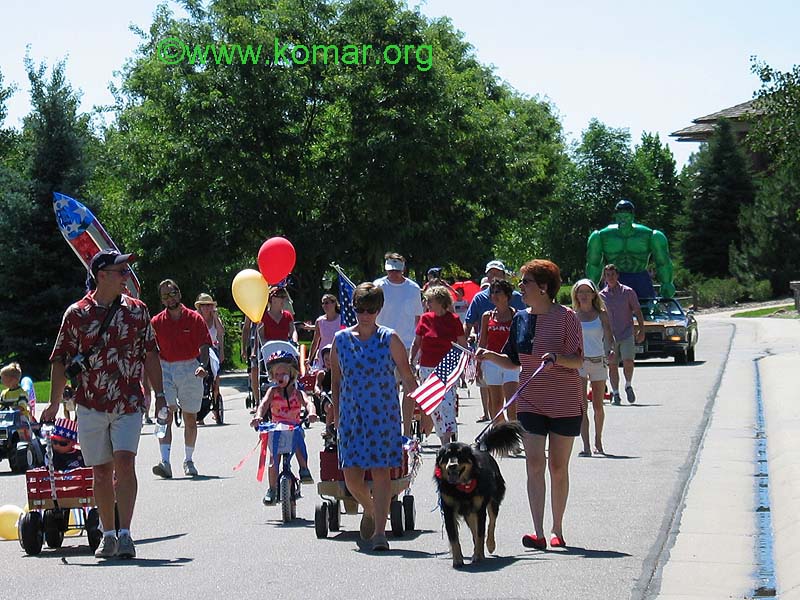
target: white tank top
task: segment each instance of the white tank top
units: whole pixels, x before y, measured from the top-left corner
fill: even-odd
[[[583,348],[585,357],[596,357],[604,355],[604,341],[603,343],[604,333],[602,323],[599,316],[595,319],[587,322],[581,321],[583,336]]]

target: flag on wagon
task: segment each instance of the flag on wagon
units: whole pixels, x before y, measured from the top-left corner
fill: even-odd
[[[338,275],[339,298],[341,322],[343,326],[350,327],[357,324],[356,314],[353,307],[353,294],[356,286],[353,283],[342,271],[338,265],[333,265]]]
[[[52,437],[59,438],[76,442],[78,438],[77,422],[64,418],[58,418],[55,422],[54,427],[51,433]]]
[[[452,348],[445,356],[424,382],[410,395],[428,416],[441,404],[445,395],[457,382],[469,359],[468,355],[457,348]]]

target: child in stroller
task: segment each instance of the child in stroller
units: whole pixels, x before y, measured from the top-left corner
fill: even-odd
[[[315,422],[317,417],[315,406],[295,384],[299,373],[299,365],[296,355],[286,351],[273,352],[267,359],[266,364],[268,376],[273,385],[266,392],[250,425],[256,428],[262,420],[269,420],[275,423],[283,423],[299,426],[302,420],[301,412],[305,408],[309,422]],[[277,498],[277,488],[279,457],[272,456],[268,472],[269,487],[264,497],[264,504],[274,504]],[[301,483],[313,483],[313,478],[307,464],[307,458],[299,448],[295,452],[300,468],[299,472]]]

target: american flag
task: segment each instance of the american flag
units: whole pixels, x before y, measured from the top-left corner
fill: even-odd
[[[77,424],[76,422],[65,418],[57,418],[52,431],[52,436],[70,440],[77,441],[78,437]]]
[[[338,266],[334,265],[338,275],[339,299],[341,313],[340,314],[342,325],[346,327],[350,327],[357,324],[356,314],[353,307],[353,295],[355,287],[353,283],[341,270]]]
[[[430,415],[441,403],[445,395],[457,382],[469,359],[468,354],[454,347],[445,356],[425,381],[410,395],[419,405],[425,414]]]

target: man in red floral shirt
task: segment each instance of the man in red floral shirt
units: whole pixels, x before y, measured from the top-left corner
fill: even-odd
[[[90,267],[89,292],[65,312],[60,330],[51,355],[51,380],[50,403],[41,416],[43,421],[52,421],[57,414],[66,382],[66,366],[74,362],[82,366],[75,378],[75,397],[78,421],[78,436],[85,462],[94,471],[94,492],[104,536],[95,554],[97,558],[132,558],[137,554],[129,531],[137,493],[135,461],[142,424],[144,397],[142,382],[144,369],[158,397],[164,397],[158,350],[147,307],[144,303],[126,295],[126,279],[131,271],[128,265],[137,257],[112,250],[103,250],[93,257]],[[115,500],[119,511],[119,538],[114,527],[114,512]],[[98,336],[109,311],[113,313],[102,336]]]
[[[212,342],[208,328],[201,314],[182,305],[180,289],[173,280],[168,279],[159,284],[159,294],[165,309],[151,320],[158,341],[166,398],[156,398],[156,415],[165,403],[173,411],[180,405],[184,421],[185,460],[183,464],[184,474],[191,477],[199,475],[192,459],[197,437],[197,414],[201,408],[203,393],[203,380],[207,374],[203,366],[209,363],[209,352]],[[164,478],[172,478],[170,459],[172,434],[170,417],[166,436],[160,440],[161,461],[153,468],[153,473]]]

